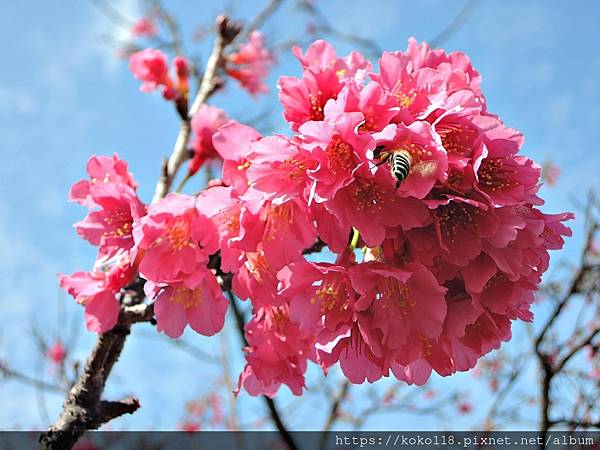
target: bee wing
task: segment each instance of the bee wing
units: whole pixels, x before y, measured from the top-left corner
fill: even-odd
[[[434,175],[437,171],[438,166],[438,162],[434,160],[428,161],[423,161],[415,165],[411,168],[411,172],[419,173],[421,176],[428,177]]]

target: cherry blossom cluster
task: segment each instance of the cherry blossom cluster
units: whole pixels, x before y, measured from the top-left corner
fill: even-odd
[[[90,211],[84,220],[75,224],[76,231],[81,237],[98,247],[98,256],[92,271],[59,276],[60,285],[85,307],[86,328],[99,333],[107,332],[116,325],[120,310],[118,295],[123,289],[132,284],[138,273],[145,281],[144,289],[148,298],[156,300],[154,307],[158,329],[175,338],[181,335],[188,323],[198,333],[211,336],[222,329],[228,304],[213,273],[207,267],[208,257],[218,251],[218,237],[215,225],[197,208],[197,198],[173,193],[159,202],[148,206],[144,205],[136,194],[136,185],[125,163],[115,155],[111,157],[93,157],[88,161],[87,171],[90,178],[76,183],[70,191],[70,199],[88,207]]]
[[[138,275],[145,280],[145,293],[154,303],[158,329],[175,338],[187,325],[206,336],[221,330],[227,306],[216,277],[206,265],[218,255],[221,273],[231,274],[231,292],[251,304],[252,315],[245,328],[247,342],[245,367],[238,384],[252,395],[275,395],[283,383],[296,395],[302,394],[308,361],[319,364],[326,373],[336,363],[352,383],[372,382],[391,375],[410,384],[425,384],[433,370],[443,377],[473,368],[479,358],[510,339],[513,320],[532,321],[531,304],[549,262],[548,251],[561,248],[570,231],[563,223],[573,217],[570,213],[548,215],[538,210],[541,167],[519,153],[524,137],[487,110],[480,77],[465,54],[434,50],[411,39],[405,52],[384,52],[376,68],[358,52],[340,58],[329,43],[318,40],[304,52],[293,49],[302,67],[302,77],[280,77],[279,98],[293,134],[264,136],[253,128],[228,120],[222,111],[206,106],[196,115],[194,157],[188,170],[192,175],[208,158],[222,158],[222,178],[196,196],[173,194],[147,207],[137,198],[135,184],[123,160],[97,156],[88,163],[89,178],[74,185],[70,198],[91,209],[89,215],[75,227],[82,237],[100,248],[94,270],[61,277],[61,285],[85,306],[88,328],[102,333],[115,325],[120,307],[115,295]],[[262,54],[243,47],[236,63],[245,64],[250,74],[263,76]],[[384,155],[408,154],[411,171],[400,181]],[[306,255],[325,246],[327,251]]]

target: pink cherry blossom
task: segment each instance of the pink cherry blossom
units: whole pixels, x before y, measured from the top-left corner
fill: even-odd
[[[409,338],[415,336],[431,339],[439,337],[442,331],[446,310],[444,295],[447,290],[440,286],[432,273],[419,263],[411,263],[398,267],[392,267],[379,263],[368,263],[354,266],[349,270],[353,287],[359,295],[354,308],[359,311],[372,310],[371,326],[382,334],[380,345],[393,351],[410,345]]]
[[[133,189],[137,188],[137,184],[134,180],[132,175],[128,170],[128,164],[115,153],[112,157],[104,156],[91,156],[86,165],[86,170],[90,178],[89,180],[82,180],[74,184],[69,191],[69,200],[79,203],[84,206],[91,208],[96,205],[93,199],[93,194],[94,186],[112,183],[128,186]]]
[[[424,204],[412,198],[403,199],[395,195],[394,186],[390,186],[387,176],[379,172],[377,177],[373,178],[367,168],[363,166],[361,170],[355,173],[355,180],[347,186],[339,190],[334,198],[326,203],[325,207],[343,223],[353,226],[359,230],[363,241],[370,247],[380,245],[384,240],[386,233],[386,227],[400,227],[407,229],[424,226],[430,219],[430,215]]]
[[[268,75],[271,67],[274,63],[274,58],[270,51],[265,46],[262,34],[258,31],[252,31],[249,36],[247,42],[240,46],[238,50],[228,56],[226,70],[227,74],[238,81],[242,87],[255,96],[259,94],[268,92],[268,87],[262,82]]]
[[[202,335],[211,336],[220,331],[223,327],[228,304],[214,275],[206,269],[196,272],[182,281],[172,282],[168,284],[150,281],[146,282],[144,289],[148,297],[156,299],[154,309],[157,322],[157,331],[163,331],[171,338],[180,337],[188,323],[192,329]]]
[[[223,160],[222,179],[225,184],[232,186],[236,194],[240,195],[245,192],[248,187],[248,180],[246,174],[247,170],[250,165],[248,158],[250,154],[252,144],[261,138],[261,134],[253,128],[248,126],[236,123],[230,123],[221,127],[213,136],[213,145],[220,156]]]
[[[109,255],[121,249],[128,250],[134,245],[132,231],[135,222],[145,214],[146,208],[137,197],[134,190],[123,184],[110,183],[93,186],[92,197],[99,209],[91,211],[84,219],[74,225],[80,236],[99,248],[99,253]]]
[[[448,161],[447,154],[442,145],[441,140],[430,125],[426,122],[417,121],[408,126],[401,125],[389,125],[380,133],[375,134],[378,145],[384,145],[384,151],[405,151],[410,155],[411,163],[411,171],[408,177],[399,186],[397,190],[397,196],[423,198],[430,192],[436,182],[444,183],[447,178]],[[379,164],[378,171],[384,170],[389,175],[389,166]],[[396,180],[389,176],[390,184],[396,185]]]
[[[335,72],[331,70],[317,72],[309,71],[304,71],[302,79],[286,76],[280,77],[278,84],[280,90],[279,97],[281,103],[284,109],[284,117],[290,124],[293,130],[297,130],[304,123],[308,121],[320,121],[324,119],[324,108],[327,102],[331,99],[335,99],[344,85]]]
[[[215,253],[218,247],[218,234],[214,225],[196,206],[196,198],[185,195],[172,193],[158,202],[151,205],[148,209],[148,214],[141,219],[134,228],[133,235],[137,252],[140,259],[139,269],[141,274],[147,279],[157,283],[166,282],[180,281],[191,276],[207,264],[209,255]]]
[[[130,69],[134,76],[143,82],[141,89],[142,92],[149,92],[157,89],[161,86],[172,87],[173,83],[169,75],[169,66],[167,57],[162,51],[150,48],[147,48],[131,55],[130,60]]]
[[[55,364],[58,365],[62,364],[65,359],[67,355],[67,350],[61,341],[58,340],[49,347],[47,351],[47,355],[50,361]]]
[[[116,325],[120,308],[115,296],[122,288],[132,282],[135,272],[131,264],[131,260],[127,252],[122,252],[110,258],[103,257],[96,261],[94,268],[91,272],[76,272],[71,275],[59,274],[60,286],[85,307],[85,322],[88,330],[98,333],[103,333],[108,331]]]
[[[303,124],[299,129],[301,136],[301,147],[310,151],[313,155],[316,164],[309,172],[310,178],[316,182],[314,191],[316,201],[321,202],[332,199],[338,190],[352,182],[355,172],[366,160],[367,149],[374,147],[374,141],[369,135],[356,134],[356,130],[363,121],[363,116],[359,113],[344,113],[332,118],[331,122],[325,121],[318,122],[310,121]]]
[[[246,326],[246,336],[249,346],[246,350],[246,358],[248,365],[240,377],[239,387],[244,387],[253,395],[263,394],[273,397],[281,384],[287,385],[294,395],[301,395],[304,384],[304,373],[307,367],[307,361],[314,358],[314,335],[302,331],[298,325],[290,319],[288,306],[284,304],[276,307],[267,306],[258,310],[256,314]]]
[[[129,67],[134,76],[142,82],[140,90],[145,93],[160,89],[164,98],[168,100],[175,100],[186,95],[188,90],[189,67],[187,62],[184,58],[179,56],[174,58],[173,63],[176,73],[177,82],[174,82],[169,73],[169,65],[167,56],[160,50],[149,48],[131,54]]]
[[[120,250],[129,250],[133,245],[132,229],[135,221],[145,214],[146,208],[137,196],[135,182],[127,170],[127,164],[115,154],[112,158],[103,156],[90,158],[88,162],[88,172],[91,180],[82,180],[74,184],[69,195],[70,199],[88,207],[91,211],[84,219],[74,225],[79,235],[94,245],[99,247],[100,254],[109,256]]]
[[[327,330],[334,331],[344,324],[352,320],[352,306],[355,301],[356,293],[352,287],[347,268],[342,265],[323,263],[310,263],[302,258],[285,267],[278,272],[277,277],[280,281],[279,294],[284,297],[289,299],[289,315],[303,329],[309,331],[320,331],[322,327]]]
[[[275,135],[263,138],[253,144],[249,156],[249,166],[246,174],[248,178],[248,184],[254,189],[265,193],[267,198],[279,202],[298,197],[307,198],[314,182],[309,178],[309,173],[317,167],[317,161],[313,154],[296,143],[282,136]]]
[[[158,32],[156,25],[152,19],[148,17],[142,17],[135,22],[131,28],[130,33],[135,37],[143,37],[152,38],[156,36]]]
[[[207,161],[220,158],[213,144],[213,136],[220,127],[228,123],[229,120],[225,112],[219,108],[204,104],[192,118],[191,122],[191,126],[194,136],[191,145],[194,153],[188,167],[188,176],[194,175]]]
[[[372,69],[371,63],[361,54],[357,52],[352,52],[349,56],[338,58],[335,50],[332,45],[323,40],[317,40],[308,47],[307,51],[303,54],[299,47],[292,47],[292,53],[298,58],[304,70],[319,71],[325,71],[329,70],[334,71],[340,80],[351,80],[356,78],[360,79],[365,76],[367,71]]]

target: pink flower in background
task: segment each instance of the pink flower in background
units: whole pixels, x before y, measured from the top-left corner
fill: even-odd
[[[171,88],[173,83],[169,75],[169,66],[167,56],[160,50],[148,48],[130,55],[130,69],[136,78],[142,81],[141,92],[149,92],[155,90],[162,86]]]
[[[147,279],[157,283],[166,282],[180,281],[192,276],[208,262],[208,257],[218,249],[218,233],[212,222],[196,208],[196,199],[190,196],[172,193],[158,202],[151,205],[148,209],[148,214],[137,223],[133,231],[135,250],[140,261],[139,266],[140,273]]]
[[[201,430],[200,424],[196,422],[192,421],[183,421],[179,426],[179,430],[183,432],[193,433]]]
[[[115,296],[121,289],[132,282],[135,274],[129,255],[125,252],[121,252],[110,258],[103,257],[96,261],[94,268],[91,272],[76,272],[71,275],[59,274],[59,285],[75,298],[77,302],[83,305],[85,309],[85,322],[88,330],[98,333],[103,333],[113,328],[117,322],[120,306]]]
[[[552,162],[545,162],[542,167],[542,177],[546,184],[552,187],[556,185],[559,177],[561,173],[560,167]]]
[[[473,411],[474,407],[473,406],[470,402],[464,401],[460,402],[457,406],[457,408],[460,414],[464,415],[468,415],[469,414]]]
[[[163,97],[167,100],[175,100],[187,94],[188,88],[187,82],[189,75],[189,69],[187,61],[181,57],[174,58],[173,63],[176,71],[177,83],[174,82],[169,73],[169,64],[166,55],[160,50],[149,48],[131,54],[129,67],[134,76],[142,82],[140,90],[145,93],[151,92],[155,90],[161,90]]]
[[[142,17],[135,22],[131,28],[130,33],[135,37],[140,37],[153,38],[158,34],[158,30],[155,23],[151,18],[147,17]]]
[[[57,365],[61,365],[65,359],[67,355],[67,350],[61,341],[57,340],[48,348],[47,352],[47,356],[49,360],[53,363]]]
[[[148,298],[156,298],[154,309],[157,322],[157,330],[163,332],[172,338],[180,337],[188,323],[192,329],[200,334],[211,337],[222,329],[228,305],[228,302],[223,295],[215,277],[212,273],[205,269],[197,272],[182,281],[173,282],[169,284],[147,281],[144,288]]]
[[[206,162],[216,159],[221,159],[213,144],[213,136],[220,127],[228,123],[229,119],[224,111],[219,108],[204,104],[192,118],[191,122],[191,126],[194,136],[191,142],[191,146],[193,150],[193,156],[188,166],[188,176],[194,175]]]
[[[227,57],[227,65],[225,70],[227,74],[238,81],[242,87],[255,96],[259,94],[268,92],[268,87],[264,84],[264,80],[268,75],[271,67],[274,63],[274,58],[270,51],[265,46],[262,34],[258,31],[252,31],[249,36],[247,42],[240,46],[238,50]]]
[[[190,74],[190,69],[188,61],[184,57],[180,56],[176,56],[172,61],[178,83],[177,88],[179,95],[183,96],[187,95],[189,88],[188,82]]]

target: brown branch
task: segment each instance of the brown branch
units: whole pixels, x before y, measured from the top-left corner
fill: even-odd
[[[97,429],[105,423],[123,414],[132,413],[140,407],[139,403],[136,399],[130,398],[114,402],[109,402],[101,400],[107,379],[123,348],[126,339],[130,332],[132,323],[152,320],[152,306],[141,304],[126,308],[121,311],[117,325],[111,330],[99,336],[93,349],[78,380],[69,392],[58,420],[40,438],[40,448],[45,450],[56,449],[70,449],[86,430]]]
[[[569,286],[553,312],[543,327],[535,342],[535,351],[540,359],[548,357],[542,352],[541,347],[545,337],[553,324],[561,313],[563,309],[571,298],[578,293],[580,283],[586,274],[590,267],[585,262],[586,255],[593,244],[595,232],[597,231],[597,226],[592,218],[591,205],[586,212],[588,227],[584,246],[580,260],[579,268],[573,277]]]
[[[166,196],[170,189],[179,169],[188,157],[187,148],[191,133],[190,118],[194,116],[200,108],[216,90],[220,84],[218,73],[223,64],[223,53],[225,49],[239,33],[241,29],[239,24],[231,21],[225,16],[220,15],[216,22],[218,32],[213,45],[213,49],[207,64],[199,91],[194,100],[186,117],[182,118],[179,132],[172,153],[168,160],[166,168],[157,183],[153,200],[155,202]]]
[[[600,326],[598,326],[589,333],[587,337],[583,338],[580,342],[570,349],[570,351],[556,364],[554,368],[554,372],[560,372],[571,358],[581,350],[588,345],[590,345],[595,337],[600,335]]]
[[[297,450],[298,448],[292,436],[283,422],[277,406],[275,400],[263,395],[262,397],[266,404],[270,414],[270,416],[275,426],[288,447],[288,450]],[[229,299],[240,336],[241,339],[245,346],[249,345],[245,335],[245,320],[243,312],[238,306],[236,298],[231,291],[227,291],[226,294]]]
[[[550,421],[550,426],[561,425],[566,425],[570,427],[577,428],[600,428],[600,421],[593,421],[566,419],[559,419],[557,420]]]
[[[350,386],[349,380],[344,380],[341,386],[341,388],[338,394],[334,399],[331,405],[329,414],[325,424],[323,428],[318,448],[320,450],[325,450],[327,442],[327,434],[333,427],[336,421],[338,420],[340,407],[346,398],[348,394]]]
[[[594,240],[595,235],[598,230],[598,224],[594,217],[593,209],[597,207],[594,196],[591,192],[588,197],[588,204],[585,211],[587,231],[577,271],[571,279],[569,286],[546,322],[534,343],[534,349],[539,361],[541,373],[541,409],[540,430],[542,434],[542,441],[545,442],[548,432],[553,425],[558,423],[569,424],[563,420],[557,422],[550,419],[552,404],[552,383],[554,378],[561,373],[570,359],[587,345],[591,344],[593,339],[600,333],[600,328],[596,327],[589,334],[573,347],[569,351],[564,357],[557,362],[551,360],[550,355],[542,350],[547,335],[552,326],[559,318],[562,312],[574,297],[582,291],[582,282],[594,266],[587,264],[586,259],[590,253]],[[540,444],[540,449],[544,449],[544,445]]]

